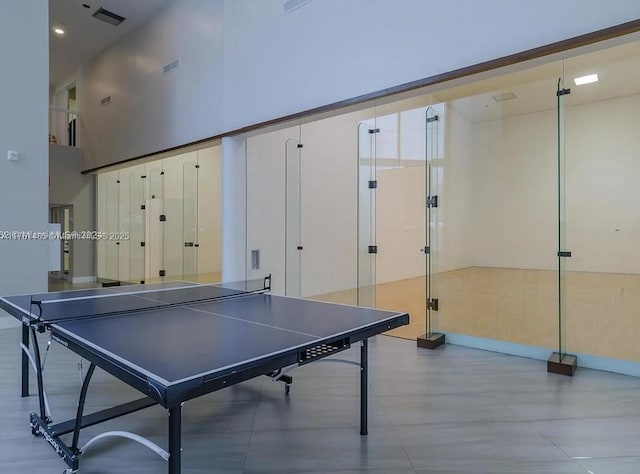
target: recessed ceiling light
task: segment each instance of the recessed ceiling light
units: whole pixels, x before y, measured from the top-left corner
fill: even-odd
[[[58,35],[63,35],[65,34],[65,30],[59,27],[54,27],[56,28],[53,28],[54,33],[56,33]]]
[[[597,74],[589,74],[591,75],[587,75],[575,78],[574,79],[575,84],[578,86],[587,84],[597,82],[599,79]]]

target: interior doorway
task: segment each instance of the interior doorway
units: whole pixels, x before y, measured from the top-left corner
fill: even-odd
[[[71,282],[73,277],[72,272],[73,254],[72,250],[71,239],[65,239],[64,236],[69,235],[73,230],[73,205],[50,205],[50,223],[57,225],[60,233],[60,238],[51,241],[51,245],[55,247],[54,255],[58,253],[60,261],[59,270],[49,271],[50,278],[65,280]]]

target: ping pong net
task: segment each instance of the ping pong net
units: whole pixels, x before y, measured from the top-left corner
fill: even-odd
[[[128,314],[135,312],[159,310],[170,307],[201,303],[240,297],[257,293],[269,292],[271,288],[271,274],[262,279],[216,284],[195,284],[191,286],[178,286],[159,289],[141,289],[137,291],[106,293],[106,294],[44,300],[31,299],[30,310],[33,324],[42,324],[62,322],[83,319]]]

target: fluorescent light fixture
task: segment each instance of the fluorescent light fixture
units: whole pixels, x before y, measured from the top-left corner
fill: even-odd
[[[575,78],[574,79],[575,85],[578,86],[587,84],[597,82],[599,79],[597,74],[592,74],[583,76]]]
[[[56,33],[58,35],[63,35],[65,34],[65,30],[59,27],[54,27],[56,28],[53,28],[54,33]]]

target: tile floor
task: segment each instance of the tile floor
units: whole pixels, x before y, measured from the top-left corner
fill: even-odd
[[[380,335],[370,341],[370,416],[369,437],[359,436],[359,380],[356,366],[318,362],[293,370],[294,382],[289,398],[284,395],[283,385],[262,377],[185,404],[183,430],[183,474],[329,473],[336,474],[364,473],[403,474],[413,473],[508,474],[637,474],[640,470],[640,379],[584,369],[571,378],[546,373],[543,362],[448,345],[435,351],[418,349],[412,341]],[[62,473],[65,466],[42,439],[31,437],[27,417],[37,404],[34,396],[23,400],[19,395],[19,328],[0,329],[0,473],[19,472],[34,474]],[[166,462],[145,448],[128,440],[112,439],[93,446],[81,460],[81,474],[156,474],[166,472]],[[44,372],[55,420],[72,417],[81,382],[77,358],[57,344],[52,344]],[[136,432],[165,447],[166,414],[160,407],[154,407],[82,432],[81,443],[101,431],[118,429]],[[89,392],[87,410],[97,410],[138,396],[131,390],[98,369]],[[360,357],[355,347],[341,355],[356,360]]]

